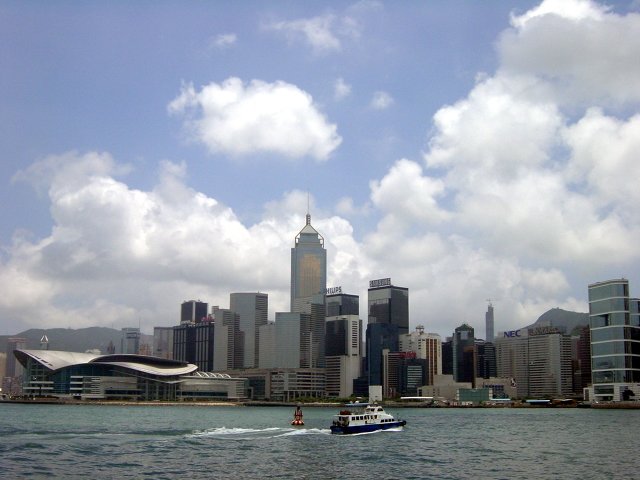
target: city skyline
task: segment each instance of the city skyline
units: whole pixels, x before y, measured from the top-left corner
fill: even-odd
[[[290,309],[290,250],[308,212],[325,240],[328,285],[365,299],[369,280],[387,277],[410,290],[410,332],[418,325],[446,337],[463,322],[483,332],[488,298],[493,300],[496,333],[525,326],[553,307],[588,312],[587,284],[622,276],[638,286],[640,218],[636,208],[639,194],[632,181],[640,171],[635,156],[640,140],[640,19],[638,2],[599,3],[585,0],[522,0],[485,5],[477,2],[250,2],[134,4],[5,4],[0,10],[0,85],[3,107],[0,111],[0,290],[0,334],[13,334],[31,328],[103,326],[151,328],[174,325],[180,301],[196,298],[225,307],[231,292],[262,292],[269,295],[269,319]]]

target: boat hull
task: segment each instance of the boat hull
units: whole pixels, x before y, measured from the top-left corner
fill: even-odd
[[[352,434],[374,432],[374,431],[391,429],[406,426],[406,420],[400,420],[395,422],[390,422],[382,424],[370,424],[350,425],[344,426],[336,425],[332,425],[330,428],[332,434]]]

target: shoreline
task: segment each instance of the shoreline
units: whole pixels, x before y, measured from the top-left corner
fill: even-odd
[[[308,402],[253,401],[140,401],[114,400],[83,400],[52,398],[17,398],[15,399],[1,399],[0,403],[31,405],[59,405],[116,406],[173,406],[182,407],[192,406],[205,407],[295,407],[299,405],[304,408],[330,407],[335,408],[342,406],[342,402]],[[626,409],[640,409],[640,401],[620,402],[535,405],[516,403],[508,405],[435,405],[428,403],[409,403],[389,401],[380,403],[388,408],[450,408],[467,409],[488,408],[492,409],[499,408],[532,408],[537,409],[562,408]]]

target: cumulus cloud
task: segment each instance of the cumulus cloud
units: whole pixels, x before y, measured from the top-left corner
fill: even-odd
[[[344,81],[344,79],[340,77],[335,81],[334,86],[334,98],[337,100],[341,100],[350,95],[352,87]]]
[[[384,110],[390,107],[394,104],[394,100],[391,95],[386,92],[382,91],[376,91],[373,96],[370,103],[371,108],[378,110]]]
[[[640,102],[640,41],[640,15],[633,13],[623,16],[613,13],[610,8],[587,0],[545,0],[537,7],[519,16],[512,16],[512,28],[505,31],[497,46],[503,69],[515,73],[535,75],[552,85],[555,101],[560,104],[573,103],[592,105],[602,105],[611,102],[619,104],[629,101]]]
[[[186,117],[185,128],[192,138],[202,143],[213,153],[226,153],[237,156],[263,152],[269,152],[292,158],[310,156],[319,161],[327,160],[332,152],[339,146],[342,140],[338,134],[336,125],[329,123],[309,94],[295,86],[281,81],[270,83],[254,80],[246,84],[238,78],[231,77],[220,84],[210,83],[198,91],[191,85],[184,85],[180,94],[168,105],[169,113]]]
[[[137,325],[140,320],[147,331],[154,325],[173,325],[177,322],[180,302],[190,298],[201,298],[213,304],[227,305],[229,292],[238,291],[264,291],[270,293],[270,312],[288,310],[290,249],[305,220],[301,205],[306,207],[306,192],[293,191],[265,207],[263,219],[253,225],[244,225],[230,208],[185,185],[186,165],[160,162],[156,185],[149,191],[133,189],[112,175],[122,168],[108,153],[68,153],[43,158],[20,174],[18,181],[46,184],[52,212],[53,228],[45,238],[34,240],[18,235],[7,249],[7,260],[0,265],[0,287],[4,293],[0,301],[0,316],[27,326],[74,326],[105,325],[126,326]],[[335,275],[350,276],[360,282],[360,255],[350,225],[342,218],[322,216],[313,222],[329,239],[326,246],[342,260],[331,269]]]
[[[587,283],[623,273],[640,258],[636,246],[640,240],[640,217],[636,207],[639,194],[630,180],[639,171],[634,155],[638,150],[639,116],[617,117],[611,112],[633,110],[637,104],[638,35],[636,14],[621,16],[591,1],[548,2],[512,19],[512,26],[499,38],[498,49],[502,63],[494,74],[482,74],[467,96],[435,112],[422,167],[407,159],[396,162],[382,179],[371,181],[371,201],[382,215],[376,230],[364,238],[364,251],[373,260],[393,250],[393,275],[423,286],[418,310],[452,317],[442,324],[466,320],[482,330],[481,314],[476,320],[464,318],[487,298],[499,298],[502,328],[508,323],[516,327],[532,321],[545,310],[555,306],[586,311],[586,303],[576,299],[575,291],[586,290]],[[453,301],[447,290],[461,292],[462,299]],[[623,39],[614,42],[616,29]],[[423,320],[429,329],[433,324],[431,319]]]
[[[395,284],[410,287],[411,323],[445,335],[462,322],[470,323],[482,337],[485,299],[494,299],[497,331],[523,327],[553,306],[586,312],[586,284],[634,271],[640,256],[640,217],[637,206],[640,194],[633,184],[639,173],[640,119],[637,113],[637,14],[620,15],[589,0],[548,1],[514,18],[496,45],[500,63],[495,72],[481,75],[466,96],[441,107],[432,118],[422,164],[408,158],[393,159],[387,173],[370,181],[370,197],[361,208],[349,197],[339,199],[331,212],[311,198],[312,224],[325,236],[329,262],[329,283],[366,298],[366,280],[390,276]],[[155,186],[146,192],[129,187],[123,179],[129,169],[106,153],[71,153],[43,158],[15,176],[13,181],[27,181],[49,197],[54,227],[43,239],[16,233],[0,265],[0,316],[28,325],[136,325],[140,316],[145,326],[175,324],[180,301],[195,297],[225,306],[230,291],[257,290],[269,292],[271,313],[288,309],[289,250],[306,214],[307,193],[295,189],[266,204],[260,221],[245,226],[230,208],[186,184],[186,163],[161,162]],[[293,158],[307,155],[324,161],[342,140],[307,94],[289,83],[244,82],[235,78],[200,89],[187,85],[168,108],[175,115],[184,115],[186,130],[212,152],[236,155],[270,152]],[[370,231],[356,231],[345,216],[369,215],[378,222]],[[617,29],[621,39],[614,49],[612,36]]]

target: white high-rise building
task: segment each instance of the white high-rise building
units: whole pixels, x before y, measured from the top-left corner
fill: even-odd
[[[268,320],[268,295],[264,293],[230,293],[230,310],[239,315],[239,329],[244,335],[244,351],[243,368],[254,368],[258,366],[259,362],[259,337],[260,327],[267,324]]]
[[[353,381],[361,376],[362,350],[362,322],[358,315],[341,315],[326,318],[326,383],[327,395],[336,397],[345,398],[353,395]]]
[[[433,385],[434,376],[438,375],[442,375],[442,343],[440,335],[433,333],[425,333],[423,325],[418,325],[415,331],[408,334],[399,335],[399,349],[403,352],[415,352],[417,359],[426,359],[428,362],[428,384]]]

